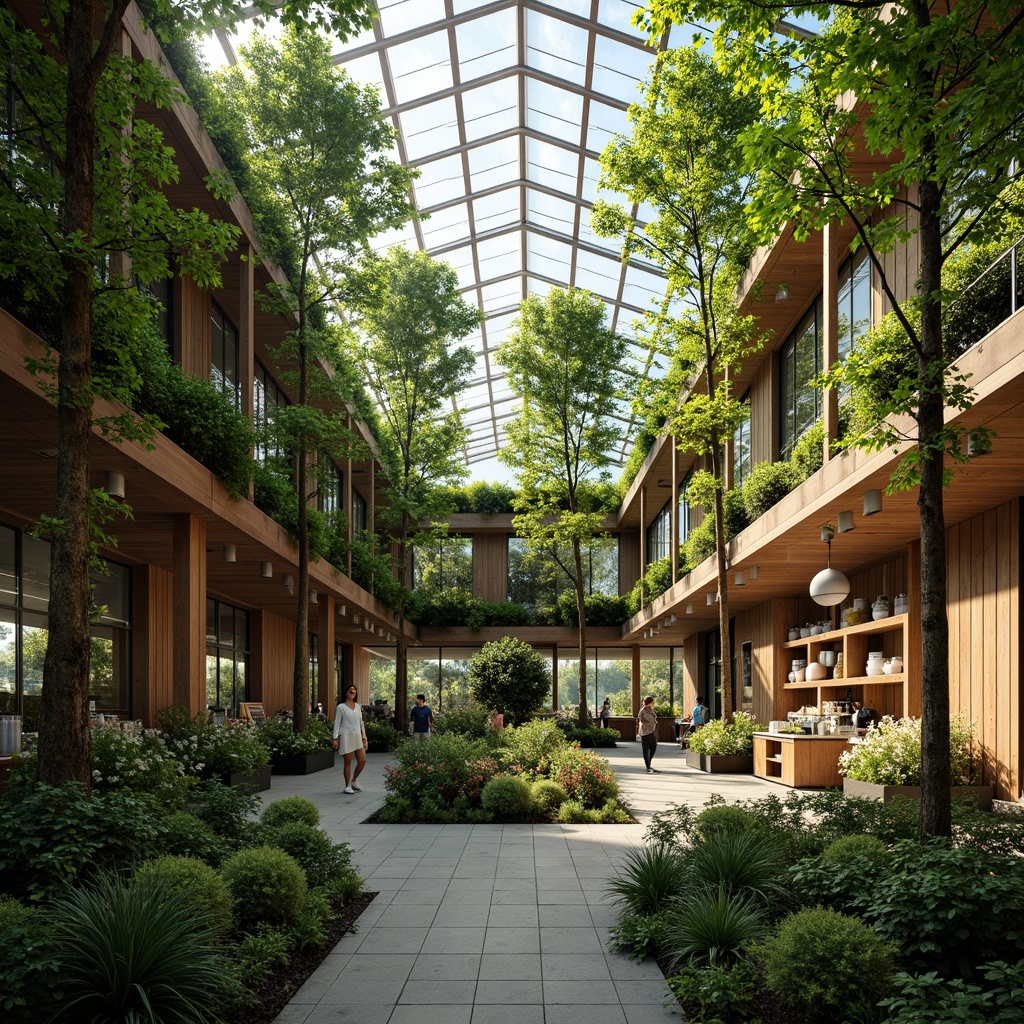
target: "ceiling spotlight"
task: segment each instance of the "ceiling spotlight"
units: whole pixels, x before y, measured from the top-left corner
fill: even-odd
[[[780,282],[777,287],[775,298],[777,302],[787,301],[789,297],[789,293],[788,284],[785,282]]]
[[[115,471],[107,471],[104,476],[104,484],[103,491],[110,497],[124,499],[125,495],[125,479],[123,474]]]
[[[851,586],[847,577],[839,571],[831,568],[830,561],[831,542],[834,534],[831,524],[824,524],[821,528],[821,539],[828,544],[828,556],[827,567],[815,575],[809,586],[809,593],[812,599],[818,604],[825,607],[830,607],[840,604],[850,593]]]
[[[313,604],[318,604],[318,592],[314,590],[310,590],[310,602]]]
[[[694,612],[694,608],[692,603],[686,603],[686,614],[691,616]]]
[[[863,515],[866,517],[880,512],[882,508],[882,490],[874,489],[864,492],[863,499]]]
[[[353,614],[353,624],[358,626],[361,620],[361,616],[358,614]]]
[[[668,621],[669,625],[674,624],[677,620],[677,616],[676,618],[675,614],[671,614]]]
[[[749,580],[756,581],[758,578],[759,572],[759,568],[757,565],[749,566],[748,574]]]
[[[706,603],[708,607],[713,606],[716,601],[717,595],[710,593],[706,595]]]
[[[260,576],[263,578],[273,578],[273,566],[271,562],[267,561],[262,561],[260,565]]]
[[[347,611],[347,606],[343,604],[337,606],[337,610],[338,614],[342,616],[346,615]]]
[[[294,577],[290,574],[285,574],[283,578],[283,585],[289,594],[293,593],[294,585]]]
[[[735,575],[735,587],[741,587],[745,585],[745,577],[743,571],[737,571]]]
[[[838,518],[837,532],[842,533],[852,531],[855,527],[853,513],[852,511],[844,511],[839,513]]]
[[[237,559],[236,556],[236,545],[233,543],[228,543],[223,546],[223,561],[226,563],[235,563]]]

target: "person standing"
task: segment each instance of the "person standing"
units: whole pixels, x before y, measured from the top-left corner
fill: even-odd
[[[610,699],[606,698],[599,712],[599,720],[601,728],[607,728],[611,715]]]
[[[349,685],[346,690],[344,700],[337,705],[335,716],[333,734],[333,748],[343,755],[345,787],[343,793],[352,794],[362,790],[356,781],[363,770],[366,761],[365,750],[368,744],[360,705],[357,701],[358,690],[354,685]],[[354,773],[352,767],[353,755],[356,761]]]
[[[432,710],[425,702],[425,694],[416,694],[415,703],[410,712],[410,718],[412,725],[412,736],[413,740],[422,742],[427,740],[432,733],[434,725]]]
[[[637,732],[641,739],[642,751],[647,773],[658,773],[651,763],[657,747],[657,716],[653,706],[654,700],[653,696],[646,696],[643,702],[643,706],[639,712],[637,720]]]

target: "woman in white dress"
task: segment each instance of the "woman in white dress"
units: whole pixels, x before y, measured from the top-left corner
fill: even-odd
[[[357,688],[350,684],[346,689],[344,701],[337,705],[335,716],[333,734],[333,746],[344,758],[345,793],[350,794],[361,790],[356,782],[366,763],[365,751],[367,740],[360,706],[357,702]],[[354,773],[352,769],[353,754],[357,762]]]

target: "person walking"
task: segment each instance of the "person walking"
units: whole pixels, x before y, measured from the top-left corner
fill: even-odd
[[[345,787],[343,793],[352,794],[362,790],[356,781],[363,770],[366,762],[365,750],[368,744],[360,705],[357,701],[358,690],[354,685],[349,685],[346,690],[344,700],[337,705],[335,716],[333,734],[333,748],[343,755]],[[356,761],[354,773],[352,767],[353,755]]]
[[[606,698],[599,712],[598,718],[602,728],[607,728],[611,715],[610,699]]]
[[[639,712],[637,720],[637,734],[641,737],[642,753],[648,774],[658,773],[651,763],[657,747],[657,716],[653,706],[654,700],[653,696],[646,696],[643,702],[643,706]]]
[[[410,716],[412,727],[412,740],[423,742],[430,738],[434,725],[432,710],[426,703],[425,694],[416,694],[415,704],[411,709]]]

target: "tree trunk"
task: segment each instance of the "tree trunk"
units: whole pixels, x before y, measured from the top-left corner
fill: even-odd
[[[940,303],[929,298],[939,292],[942,262],[941,249],[940,199],[936,185],[926,182],[920,184],[921,207],[919,238],[921,251],[921,294],[925,296],[921,313],[921,350],[919,354],[919,378],[923,383],[918,414],[918,450],[920,458],[919,510],[921,542],[920,594],[922,649],[922,767],[920,837],[951,836],[950,755],[950,714],[945,534],[943,500],[943,456],[929,447],[940,437],[944,424],[944,401],[935,372],[944,362]]]
[[[579,696],[578,725],[584,729],[590,724],[587,709],[586,637],[585,591],[580,540],[573,538],[573,553],[575,569],[576,596],[578,616],[579,656],[579,672],[578,676]]]
[[[300,433],[297,458],[298,521],[297,525],[298,541],[298,581],[297,612],[293,674],[293,729],[297,734],[306,730],[310,697],[308,684],[309,674],[309,538],[308,515],[308,455],[305,435]],[[305,342],[300,341],[298,354],[300,378],[299,387],[299,406],[306,406],[308,383],[307,351]],[[304,331],[304,316],[300,310],[299,332]]]
[[[715,495],[715,525],[718,586],[718,603],[720,642],[720,660],[721,718],[724,723],[729,724],[733,721],[733,710],[732,696],[733,688],[729,606],[728,599],[728,569],[726,551],[722,465],[722,449],[716,436],[712,445],[712,473],[716,480]]]
[[[55,514],[57,521],[51,549],[48,643],[44,663],[39,725],[38,778],[54,786],[72,780],[90,788],[89,716],[90,616],[89,548],[89,496],[91,412],[91,348],[93,268],[89,261],[63,256],[65,278],[61,290],[61,333],[58,374],[57,443]],[[95,106],[98,68],[110,53],[93,55],[93,3],[70,3],[65,19],[67,55],[64,200],[63,227],[66,238],[79,234],[87,243],[92,240],[94,199]]]

